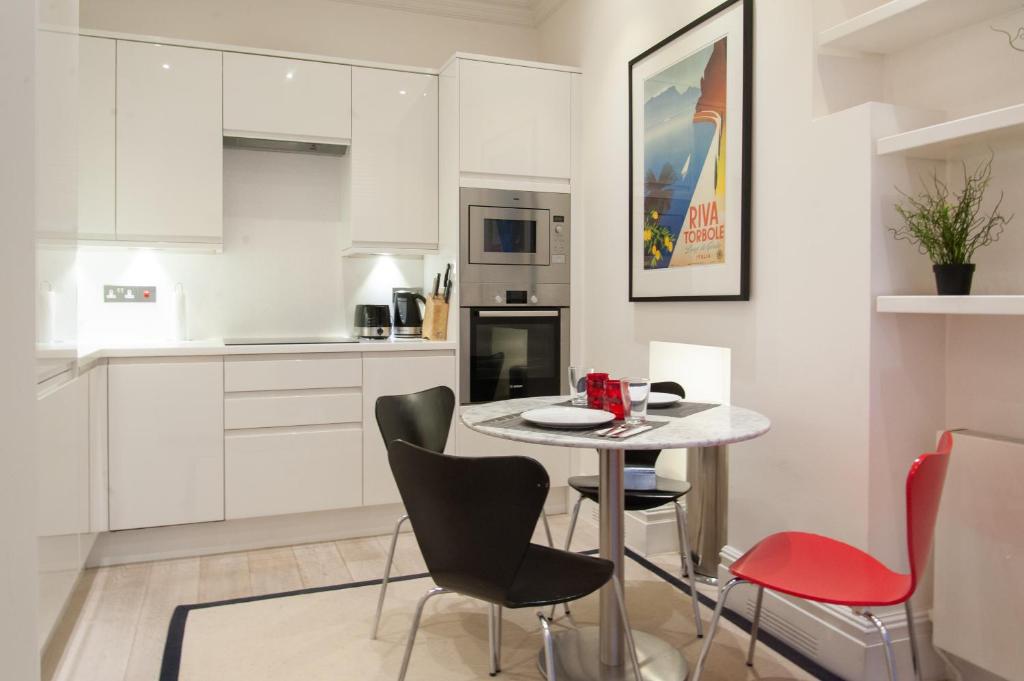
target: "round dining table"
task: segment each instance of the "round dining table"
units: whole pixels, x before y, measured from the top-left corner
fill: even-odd
[[[618,580],[623,581],[625,554],[624,531],[624,460],[626,450],[713,449],[721,456],[725,456],[725,445],[755,438],[769,431],[770,419],[751,410],[729,405],[719,405],[682,417],[660,415],[656,409],[649,410],[647,420],[653,424],[665,422],[654,429],[622,439],[600,438],[591,432],[532,427],[516,417],[524,411],[567,403],[567,395],[515,399],[465,406],[461,414],[462,421],[471,429],[493,437],[527,443],[570,448],[596,449],[599,455],[599,490],[600,502],[599,556],[613,562]],[[629,681],[634,677],[625,645],[624,628],[611,582],[600,591],[599,626],[568,629],[555,633],[556,678],[560,681]],[[680,681],[689,675],[686,661],[676,647],[652,633],[632,631],[645,681]],[[538,658],[542,672],[546,669],[543,647]]]

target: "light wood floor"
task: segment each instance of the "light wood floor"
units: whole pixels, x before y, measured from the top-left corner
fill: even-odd
[[[87,571],[76,593],[78,615],[65,617],[43,662],[45,681],[157,681],[171,614],[177,605],[220,600],[380,578],[387,555],[389,536],[365,538],[93,569]],[[403,533],[399,539],[392,574],[416,574],[426,570],[412,534]],[[577,551],[597,547],[596,529],[584,522],[579,522],[572,546]],[[550,522],[556,545],[562,545],[568,525],[567,515],[551,516]],[[678,553],[650,557],[674,573],[679,570]],[[538,528],[534,541],[546,544],[542,529]]]

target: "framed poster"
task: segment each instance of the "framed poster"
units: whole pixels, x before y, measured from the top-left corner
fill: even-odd
[[[629,301],[716,301],[749,300],[753,25],[753,0],[729,0],[629,61],[630,140]]]

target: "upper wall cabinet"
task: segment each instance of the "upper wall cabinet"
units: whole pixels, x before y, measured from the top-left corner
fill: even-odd
[[[222,54],[216,51],[125,41],[117,41],[116,223],[118,240],[197,242],[221,242],[223,233],[222,186]]]
[[[77,228],[77,147],[78,35],[41,30],[37,32],[36,47],[36,182],[36,228],[41,237],[59,239],[75,239]]]
[[[571,164],[571,77],[568,72],[463,59],[459,62],[460,142],[460,170],[464,173],[496,174],[546,179],[569,179]]]
[[[352,136],[351,88],[352,68],[345,65],[235,53],[224,53],[224,134],[228,136],[331,143],[347,142]]]
[[[116,41],[109,39],[83,36],[79,38],[78,139],[78,237],[93,239],[113,239],[115,235],[115,221]]]
[[[352,146],[349,153],[351,166],[351,209],[349,220],[351,231],[346,245],[351,248],[380,248],[435,249],[438,241],[438,78],[433,75],[354,67],[352,85]]]

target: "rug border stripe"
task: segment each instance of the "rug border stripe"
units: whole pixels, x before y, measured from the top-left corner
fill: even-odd
[[[323,586],[202,603],[177,606],[171,617],[161,665],[159,681],[179,681],[179,677],[184,636],[188,615],[191,611],[229,605],[370,586],[380,585],[384,579],[374,579],[335,585]],[[762,629],[759,633],[759,642],[818,679],[825,681],[844,681],[842,677],[836,675],[777,637]],[[625,548],[626,556],[674,587],[692,597],[692,592],[688,584],[669,572],[628,548]],[[734,611],[725,609],[721,616],[750,635],[752,622]],[[431,577],[428,572],[390,577],[389,582],[409,581]],[[703,594],[697,593],[698,601],[706,607],[713,610],[718,602]],[[598,554],[598,549],[593,549],[582,553],[588,555]]]

